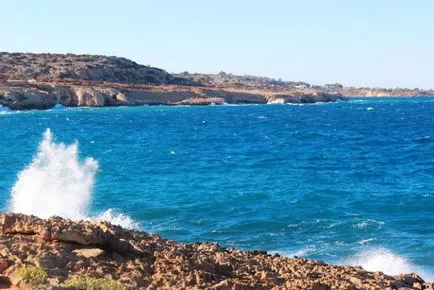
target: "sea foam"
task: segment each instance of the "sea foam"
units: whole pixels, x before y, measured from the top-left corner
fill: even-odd
[[[285,102],[286,101],[282,98],[278,98],[274,99],[271,99],[267,101],[267,104],[284,104]]]
[[[39,145],[38,151],[29,165],[18,174],[18,179],[12,190],[10,205],[10,211],[18,213],[31,214],[42,218],[46,218],[55,215],[75,220],[93,218],[88,214],[96,174],[99,166],[97,161],[92,158],[79,159],[78,141],[69,145],[55,142],[51,130],[47,129],[43,135],[43,139]],[[107,212],[100,215],[100,219],[107,220],[116,224],[129,228],[138,226],[129,217],[119,214],[115,214],[110,208]]]
[[[6,106],[0,105],[0,114],[6,114],[11,113],[11,109],[10,108]]]
[[[408,259],[395,253],[388,249],[380,247],[381,248],[367,248],[361,251],[354,256],[342,260],[339,264],[344,265],[360,266],[364,269],[368,271],[378,272],[379,271],[389,275],[397,275],[402,274],[417,273],[426,281],[434,281],[434,275],[430,274],[421,267],[415,265]],[[312,258],[312,257],[318,249],[313,244],[292,252],[284,251],[270,251],[270,254],[275,254],[277,253],[291,258],[295,256],[300,257],[307,257]]]
[[[380,271],[386,274],[391,275],[406,274],[410,273],[415,272],[422,276],[425,280],[430,281],[434,281],[434,276],[427,274],[424,270],[419,267],[414,265],[410,260],[393,252],[388,249],[384,248],[370,248],[372,249],[367,249],[360,252],[353,257],[344,261],[344,264],[359,266],[363,267],[366,271]]]

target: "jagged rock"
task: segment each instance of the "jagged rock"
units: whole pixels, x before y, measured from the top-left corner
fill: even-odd
[[[425,282],[418,276],[414,274],[393,277],[379,273],[366,271],[359,267],[328,265],[320,261],[314,261],[301,258],[288,258],[259,251],[247,252],[234,249],[223,248],[215,244],[203,243],[185,244],[166,240],[156,235],[122,228],[103,221],[79,221],[75,222],[58,217],[45,220],[32,216],[17,214],[0,214],[0,258],[9,261],[3,268],[3,281],[7,284],[9,280],[21,287],[20,280],[15,271],[24,265],[36,265],[43,268],[48,274],[48,284],[41,286],[41,289],[53,289],[72,276],[80,275],[118,280],[127,287],[133,289],[141,288],[192,289],[202,288],[211,289],[398,289],[432,289],[434,284]]]

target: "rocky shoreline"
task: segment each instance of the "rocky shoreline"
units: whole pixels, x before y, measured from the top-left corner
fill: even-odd
[[[157,105],[207,105],[240,104],[299,103],[331,102],[346,100],[351,96],[377,97],[412,96],[434,96],[434,90],[429,90],[397,88],[393,89],[345,87],[339,83],[320,86],[299,81],[295,82],[252,76],[239,76],[222,72],[215,74],[188,73],[170,74],[162,69],[140,64],[128,59],[120,57],[97,55],[14,53],[0,52],[0,105],[14,110],[49,109],[59,104],[68,107],[90,106],[95,107]]]
[[[166,240],[157,235],[133,230],[128,230],[100,221],[72,221],[58,217],[53,217],[46,220],[19,214],[0,214],[0,289],[201,289],[389,289],[434,289],[434,283],[426,283],[416,274],[391,276],[378,272],[369,272],[359,267],[329,265],[320,261],[284,257],[276,254],[271,255],[261,251],[244,251],[226,248],[210,243],[197,243],[187,244]]]
[[[76,81],[38,82],[18,84],[9,84],[0,81],[0,104],[14,110],[41,109],[49,109],[58,104],[68,107],[76,107],[87,106],[96,107],[119,106],[164,105],[212,105],[237,104],[296,103],[334,102],[340,99],[345,100],[343,96],[339,94],[319,92],[314,90],[304,91],[289,91],[264,88],[209,87],[197,86],[169,85],[108,83],[91,81]]]
[[[247,86],[235,83],[226,83],[222,85],[209,85],[173,75],[161,69],[138,64],[125,58],[94,55],[52,54],[16,53],[0,52],[0,104],[14,110],[41,109],[49,109],[58,104],[69,107],[90,106],[94,107],[113,106],[170,105],[198,105],[296,103],[333,102],[340,99],[346,99],[341,94],[313,89],[302,89],[263,85]]]

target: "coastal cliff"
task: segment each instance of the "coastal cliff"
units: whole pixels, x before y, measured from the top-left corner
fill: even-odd
[[[185,78],[172,75],[161,69],[148,66],[140,65],[130,60],[124,58],[93,55],[15,53],[0,53],[0,105],[16,110],[35,109],[46,109],[51,108],[58,104],[71,107],[90,106],[100,107],[105,106],[171,105],[198,105],[292,103],[334,102],[339,99],[345,99],[342,94],[311,89],[302,89],[268,86],[246,86],[234,84],[218,85],[209,85]]]
[[[82,221],[74,222],[57,216],[46,220],[19,214],[0,214],[0,289],[91,289],[143,289],[309,289],[434,289],[434,283],[426,283],[416,274],[389,276],[379,272],[368,272],[359,267],[329,265],[320,261],[297,258],[287,258],[277,254],[271,255],[261,251],[244,251],[225,248],[209,243],[197,243],[187,244],[166,240],[157,235],[133,230],[128,230],[100,221]]]
[[[359,97],[400,97],[404,96],[409,97],[434,96],[434,90],[409,89],[403,88],[385,89],[387,88],[356,88],[347,87],[334,91],[341,94],[346,96]]]
[[[241,88],[225,88],[167,85],[163,86],[149,85],[131,85],[125,86],[121,84],[94,82],[67,82],[47,83],[40,82],[31,84],[13,85],[0,85],[0,104],[15,110],[36,109],[49,109],[58,104],[69,107],[92,106],[92,107],[113,106],[163,105],[195,105],[250,104],[285,103],[300,103],[333,102],[339,99],[345,99],[342,95],[315,91],[274,91],[264,88],[255,89]]]

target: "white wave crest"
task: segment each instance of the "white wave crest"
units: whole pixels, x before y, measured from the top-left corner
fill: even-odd
[[[98,162],[92,158],[86,158],[82,163],[78,158],[78,143],[76,142],[70,145],[66,145],[62,143],[57,144],[53,141],[53,137],[49,128],[44,132],[44,137],[39,146],[38,152],[29,166],[19,173],[17,181],[12,190],[12,198],[11,211],[27,214],[32,214],[44,218],[54,215],[61,216],[72,219],[79,219],[85,217],[85,211],[89,204],[95,175],[98,168]]]
[[[277,98],[273,99],[269,99],[267,102],[267,104],[284,104],[285,102],[286,101],[282,98]]]
[[[411,263],[408,259],[397,254],[385,248],[372,248],[364,250],[359,253],[354,257],[345,261],[345,264],[353,265],[362,267],[368,271],[380,271],[386,274],[391,275],[406,274],[414,272],[417,273],[427,280],[433,280],[434,277],[426,274],[421,268]]]
[[[314,245],[308,245],[306,246],[293,251],[283,250],[269,251],[271,255],[272,254],[278,254],[282,255],[286,257],[292,258],[296,256],[297,257],[305,257],[317,251],[317,247]]]
[[[30,164],[18,174],[18,180],[12,189],[10,205],[10,211],[17,213],[31,214],[43,218],[47,218],[54,215],[76,220],[83,219],[91,219],[88,214],[88,211],[92,196],[92,192],[98,167],[98,162],[92,158],[85,158],[82,162],[79,158],[78,141],[70,145],[55,142],[51,130],[47,129],[43,135],[43,139],[39,145],[38,151]],[[137,228],[138,226],[130,217],[108,210],[98,218],[129,228]]]
[[[365,270],[372,271],[381,271],[385,273],[390,275],[394,275],[412,272],[412,266],[409,261],[405,258],[393,253],[389,250],[382,248],[377,249],[367,250],[361,252],[357,254],[353,261],[350,262],[350,264],[362,266]]]
[[[95,219],[100,220],[107,221],[113,224],[118,225],[124,228],[129,229],[138,229],[140,225],[136,222],[130,217],[121,213],[116,212],[112,209],[109,209],[104,212],[95,218]]]
[[[10,108],[6,106],[0,105],[0,114],[10,114],[12,112]]]

